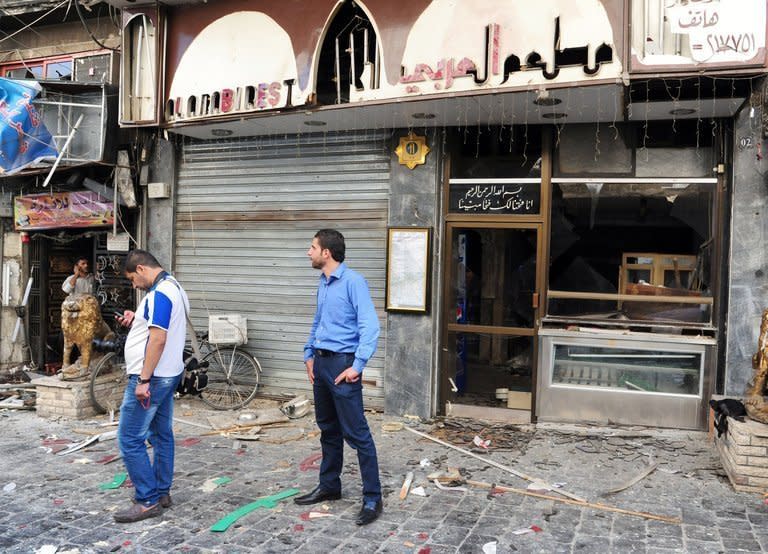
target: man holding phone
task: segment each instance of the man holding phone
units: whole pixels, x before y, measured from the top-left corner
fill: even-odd
[[[89,271],[89,261],[87,257],[81,256],[76,261],[73,271],[73,275],[69,276],[62,284],[62,290],[67,294],[94,294],[94,277]]]
[[[177,281],[163,269],[153,255],[143,250],[133,250],[127,256],[124,263],[124,271],[134,288],[148,291],[135,312],[128,310],[116,316],[119,322],[130,329],[125,346],[125,358],[128,382],[121,407],[118,431],[118,442],[125,466],[135,489],[135,502],[128,509],[114,513],[114,520],[119,523],[129,523],[161,515],[163,510],[172,504],[170,493],[174,468],[174,439],[172,426],[174,394],[184,370],[183,353],[186,337],[186,315],[189,310],[189,301],[185,292]],[[151,464],[146,445],[148,439],[152,445],[154,458]]]

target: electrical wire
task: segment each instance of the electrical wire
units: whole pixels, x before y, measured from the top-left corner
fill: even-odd
[[[64,0],[37,19],[33,21],[9,35],[6,35],[4,38],[0,39],[0,43],[1,43],[9,39],[27,29],[28,29],[70,1],[71,0]]]
[[[83,26],[93,41],[102,48],[116,52],[119,52],[119,48],[114,48],[107,46],[98,40],[88,26],[80,8],[79,0],[73,0],[77,14],[83,25]]]

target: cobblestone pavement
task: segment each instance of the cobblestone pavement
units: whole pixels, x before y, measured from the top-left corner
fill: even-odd
[[[317,483],[317,469],[302,467],[320,448],[312,415],[290,422],[295,426],[265,427],[260,441],[235,444],[232,438],[207,435],[205,429],[178,422],[174,505],[159,518],[128,525],[113,523],[112,513],[130,503],[131,487],[103,490],[99,488],[124,470],[120,462],[98,463],[118,450],[115,441],[101,442],[63,457],[50,451],[69,441],[83,440],[82,430],[99,430],[98,421],[51,421],[38,418],[34,412],[4,411],[0,413],[0,552],[82,552],[293,552],[416,553],[501,552],[688,552],[705,553],[768,550],[768,509],[759,495],[734,492],[722,473],[715,449],[704,432],[552,425],[508,427],[469,420],[439,420],[423,423],[372,414],[368,416],[379,451],[385,510],[380,520],[363,528],[353,524],[361,499],[356,456],[347,448],[343,500],[311,507],[311,511],[327,512],[326,517],[309,517],[309,510],[284,499],[273,509],[258,509],[243,517],[222,533],[209,530],[224,515],[261,497],[296,487],[306,492]],[[404,430],[385,433],[381,423],[397,421],[467,449],[519,473],[562,484],[562,490],[586,499],[623,509],[679,518],[681,523],[669,523],[468,485],[465,491],[441,490],[426,477],[433,472],[456,466],[467,479],[525,490],[528,482],[508,472]],[[177,400],[176,418],[206,424],[208,414],[198,400]],[[407,472],[414,472],[414,487],[423,487],[427,496],[398,497]],[[600,496],[648,470],[650,460],[658,465],[652,473],[618,493]],[[208,492],[200,489],[207,480],[226,476],[233,480]],[[472,444],[475,434],[492,442],[487,451]]]

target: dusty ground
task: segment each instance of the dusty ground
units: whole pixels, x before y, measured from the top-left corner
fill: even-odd
[[[353,522],[360,505],[360,483],[354,451],[346,449],[344,499],[308,509],[282,499],[274,509],[261,508],[247,514],[222,533],[210,530],[223,516],[258,499],[295,488],[306,492],[316,484],[319,441],[312,413],[287,423],[263,426],[257,442],[211,434],[211,422],[220,426],[238,422],[239,412],[213,412],[196,399],[182,398],[176,402],[177,463],[173,506],[160,518],[126,526],[113,523],[111,513],[126,506],[132,494],[130,486],[101,490],[124,470],[119,461],[106,462],[118,453],[115,441],[100,442],[68,455],[55,455],[55,451],[109,428],[104,417],[86,421],[42,420],[32,411],[0,410],[0,549],[4,552],[88,552],[408,552],[430,554],[449,552],[607,552],[709,552],[760,551],[768,546],[768,510],[759,495],[735,493],[723,475],[717,455],[705,433],[637,428],[599,428],[557,425],[504,426],[470,420],[439,420],[423,422],[377,414],[368,415],[379,453],[386,508],[381,520],[360,529]],[[464,490],[441,490],[427,476],[456,467],[464,479],[522,491],[493,490],[463,483]],[[395,422],[475,453],[475,458],[407,431],[383,431],[382,425]],[[545,493],[559,500],[523,495],[530,483],[519,474],[561,487]],[[563,503],[559,492],[629,512],[624,513]],[[412,489],[422,487],[425,497],[412,494],[398,498],[406,473],[414,472]],[[277,401],[258,399],[243,411],[254,412],[276,407]],[[610,489],[619,488],[645,473],[644,477],[623,490],[603,496]],[[222,477],[232,481],[212,488],[211,480]],[[491,441],[487,449],[473,443],[474,438]],[[642,511],[667,521],[634,515]]]

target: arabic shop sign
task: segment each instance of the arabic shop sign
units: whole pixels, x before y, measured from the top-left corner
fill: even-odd
[[[486,85],[497,86],[508,84],[510,78],[522,72],[538,72],[547,80],[556,79],[563,68],[581,68],[585,76],[597,75],[602,65],[613,63],[613,48],[604,41],[599,46],[588,43],[562,48],[563,41],[561,37],[561,20],[559,16],[554,18],[554,31],[550,39],[551,43],[543,48],[534,48],[526,52],[511,52],[502,50],[504,30],[498,23],[489,24],[486,29],[482,61],[469,58],[443,57],[432,64],[426,63],[416,63],[409,74],[405,67],[398,83],[405,85],[405,93],[425,93],[453,88],[457,78],[472,78],[466,82],[478,87]],[[526,73],[526,78],[530,79],[531,73]]]
[[[490,183],[459,183],[451,182],[449,196],[449,213],[493,214],[514,215],[537,214],[540,210],[540,182]]]
[[[112,225],[114,218],[113,206],[111,202],[92,191],[75,191],[71,192],[46,193],[14,197],[14,221],[15,229],[20,231],[65,228],[100,227]]]

